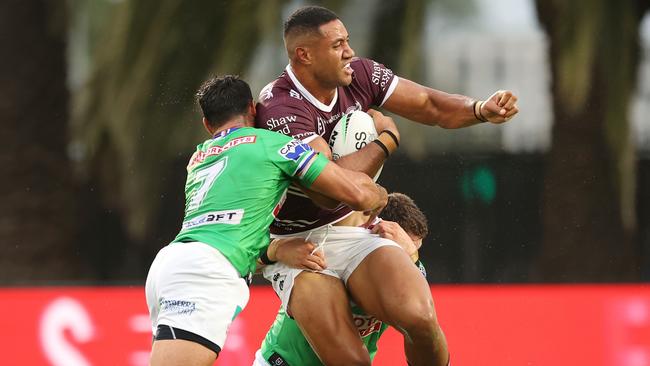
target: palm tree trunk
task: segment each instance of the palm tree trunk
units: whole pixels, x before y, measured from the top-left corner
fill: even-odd
[[[79,269],[78,244],[75,239],[79,228],[75,224],[76,206],[70,163],[66,153],[67,140],[68,96],[66,85],[65,42],[65,1],[3,1],[0,7],[0,31],[3,47],[3,55],[0,59],[0,119],[2,123],[2,142],[0,146],[0,165],[4,168],[0,183],[0,200],[2,209],[0,213],[0,283],[15,283],[38,280],[73,278]]]
[[[553,104],[555,120],[552,147],[547,157],[543,201],[543,242],[539,266],[539,279],[549,281],[622,281],[639,279],[635,197],[636,157],[629,130],[628,109],[637,73],[639,41],[639,21],[644,12],[635,1],[610,2],[605,0],[564,2],[536,0],[539,18],[546,29],[550,40],[550,60],[552,71]]]

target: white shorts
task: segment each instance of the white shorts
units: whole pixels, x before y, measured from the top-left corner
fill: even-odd
[[[258,349],[255,353],[255,358],[253,362],[252,366],[271,366],[267,360],[266,361],[262,355],[261,349]]]
[[[250,293],[246,282],[228,260],[216,249],[206,244],[198,242],[189,243],[173,243],[161,249],[154,260],[148,274],[145,287],[146,299],[150,314],[153,334],[168,332],[173,336],[162,339],[184,339],[198,342],[218,353],[224,345],[228,327],[237,315],[247,304]]]
[[[279,236],[273,236],[273,238],[303,237],[317,244],[317,250],[323,251],[327,266],[325,270],[316,272],[329,275],[341,279],[346,284],[351,274],[370,253],[381,247],[390,245],[399,247],[399,245],[392,241],[371,233],[368,229],[357,227],[327,225],[310,231],[293,235]],[[262,275],[271,282],[276,293],[282,302],[282,306],[287,309],[293,285],[295,279],[303,270],[291,268],[280,262],[264,267]]]

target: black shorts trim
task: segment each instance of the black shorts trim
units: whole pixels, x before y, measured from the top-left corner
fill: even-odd
[[[158,325],[155,336],[154,335],[154,340],[167,340],[180,339],[195,342],[200,344],[215,352],[218,356],[221,350],[221,348],[216,344],[205,338],[194,333],[177,328],[166,325]]]

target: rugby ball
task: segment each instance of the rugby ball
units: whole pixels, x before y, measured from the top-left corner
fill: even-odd
[[[378,137],[374,122],[371,116],[362,111],[353,111],[342,116],[335,126],[329,140],[329,145],[332,152],[333,161],[341,157],[357,151],[373,141]],[[383,168],[383,165],[381,166],[373,179],[377,180]]]

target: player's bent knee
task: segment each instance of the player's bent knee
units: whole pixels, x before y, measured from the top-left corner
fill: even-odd
[[[395,323],[398,328],[409,333],[412,336],[428,336],[435,337],[440,328],[438,322],[434,306],[432,302],[428,302],[424,303],[412,304],[406,307],[399,318]]]

